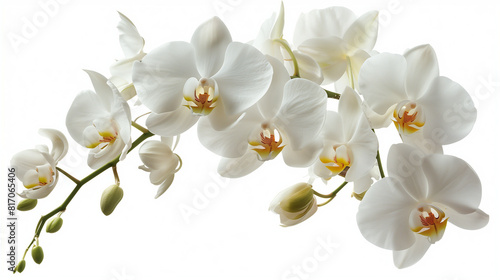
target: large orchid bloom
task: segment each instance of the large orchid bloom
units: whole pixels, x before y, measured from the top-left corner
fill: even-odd
[[[315,59],[321,68],[324,78],[324,83],[327,84],[338,81],[336,87],[338,91],[343,91],[343,88],[348,85],[354,88],[358,88],[357,83],[359,70],[364,61],[369,57],[377,40],[378,28],[378,11],[373,11],[369,12],[358,18],[351,10],[343,7],[331,7],[326,9],[316,10],[301,15],[297,23],[294,35],[294,43],[301,52],[310,56]]]
[[[146,55],[141,62],[135,62],[133,70],[133,79],[140,101],[153,112],[147,120],[146,124],[151,131],[162,136],[173,136],[181,134],[196,123],[200,116],[207,116],[210,125],[217,130],[225,129],[237,121],[245,111],[257,102],[266,92],[271,82],[272,76],[272,68],[263,54],[250,45],[241,43],[233,42],[227,28],[219,18],[214,17],[197,28],[192,37],[191,43],[183,42],[170,42],[159,47]]]
[[[274,70],[273,82],[268,93],[252,109],[248,111],[244,118],[231,128],[218,132],[206,125],[198,126],[198,135],[201,143],[211,151],[223,157],[217,171],[224,177],[235,178],[247,175],[262,165],[265,161],[273,159],[282,152],[285,163],[290,166],[299,167],[305,167],[312,164],[321,147],[321,142],[318,138],[326,117],[326,95],[323,89],[313,82],[303,79],[296,79],[290,80],[287,72],[283,65],[276,59],[269,57]]]
[[[314,173],[323,179],[327,180],[343,171],[346,182],[353,182],[360,179],[365,175],[368,174],[375,164],[378,146],[378,141],[376,136],[371,129],[369,122],[366,118],[361,106],[362,102],[358,95],[349,87],[346,87],[339,101],[338,112],[328,111],[327,118],[323,134],[324,142],[323,149],[319,157],[314,166]]]
[[[402,268],[410,266],[420,260],[431,245],[442,238],[448,222],[465,229],[478,229],[484,227],[488,222],[489,216],[478,208],[481,198],[481,183],[476,173],[467,163],[460,159],[452,156],[437,154],[426,155],[414,147],[406,144],[396,144],[391,147],[388,157],[388,172],[389,176],[377,182],[368,190],[360,204],[357,216],[357,223],[362,234],[368,241],[382,248],[393,250],[394,263],[397,267]]]
[[[292,51],[292,49],[288,42],[283,37],[283,31],[285,22],[284,15],[284,6],[282,1],[278,15],[273,15],[263,23],[257,37],[252,43],[252,44],[264,54],[272,56],[285,63],[285,65],[290,75],[293,75],[296,71],[293,64],[291,56],[288,52]],[[299,68],[298,72],[301,78],[307,79],[319,84],[323,83],[323,76],[320,68],[317,62],[311,57],[299,51],[295,50],[293,52]]]
[[[59,174],[56,168],[57,163],[65,156],[68,150],[68,143],[66,138],[60,131],[52,129],[40,129],[38,133],[50,139],[52,143],[52,148],[50,151],[46,145],[40,145],[35,149],[28,149],[15,154],[11,160],[11,166],[15,168],[17,177],[21,180],[25,188],[19,195],[24,198],[35,199],[47,197],[57,184]]]
[[[143,51],[145,41],[140,35],[135,25],[123,14],[119,13],[120,21],[117,26],[119,33],[119,40],[121,48],[124,54],[124,58],[118,60],[110,67],[111,77],[109,80],[115,85],[122,95],[125,100],[129,100],[136,95],[136,91],[132,81],[132,68],[134,62],[142,59],[146,55]]]
[[[368,59],[362,67],[360,75],[360,91],[369,110],[376,117],[370,117],[374,128],[389,126],[391,118],[404,142],[415,145],[427,152],[442,152],[442,145],[453,143],[465,137],[471,130],[475,122],[477,113],[472,100],[466,90],[457,83],[445,77],[440,76],[436,54],[430,45],[421,45],[407,51],[403,56],[385,53],[380,54]]]
[[[112,83],[108,82],[106,78],[100,74],[92,71],[86,71],[88,74],[94,86],[95,92],[87,90],[80,93],[73,102],[68,112],[66,120],[67,129],[74,140],[81,145],[91,149],[88,158],[88,165],[95,170],[122,154],[120,159],[124,159],[132,143],[131,138],[131,115],[129,106]]]
[[[139,155],[144,165],[139,166],[140,169],[150,173],[150,182],[155,185],[159,185],[155,198],[160,197],[171,185],[174,179],[174,175],[178,170],[178,166],[180,161],[178,156],[172,152],[172,146],[173,142],[171,137],[168,138],[162,137],[161,141],[147,141],[139,148]]]

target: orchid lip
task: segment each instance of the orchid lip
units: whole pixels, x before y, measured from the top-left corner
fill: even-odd
[[[412,134],[420,130],[425,124],[426,119],[422,107],[418,103],[411,101],[405,100],[398,103],[393,113],[392,119],[394,123],[400,134]]]
[[[267,123],[264,123],[259,130],[260,131],[259,135],[260,140],[253,139],[249,140],[249,144],[254,147],[252,150],[256,152],[259,160],[264,161],[270,160],[275,158],[283,149],[286,145],[282,145],[283,141],[280,133],[278,129]]]
[[[421,204],[411,212],[410,217],[410,226],[412,231],[416,233],[428,237],[429,242],[433,244],[441,239],[444,233],[447,223],[448,217],[446,217],[444,212],[438,207],[434,205],[428,204]]]
[[[184,98],[188,103],[185,107],[189,108],[194,115],[203,116],[210,114],[215,107],[218,99],[217,88],[214,80],[205,78],[201,78],[195,90],[191,93],[184,95]]]

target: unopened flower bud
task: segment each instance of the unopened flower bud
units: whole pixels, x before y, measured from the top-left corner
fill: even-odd
[[[37,199],[25,199],[21,201],[20,201],[18,205],[17,206],[17,210],[22,211],[27,211],[31,210],[36,207],[37,203]]]
[[[100,204],[103,214],[107,216],[110,215],[121,200],[123,196],[123,189],[116,184],[110,186],[103,191]]]
[[[24,259],[20,261],[17,265],[14,270],[14,274],[16,272],[22,273],[24,270],[26,265],[26,261]]]
[[[56,218],[51,219],[48,223],[46,227],[46,232],[50,233],[54,233],[56,232],[62,227],[63,223],[63,219],[59,217],[54,217]]]
[[[35,263],[39,264],[43,261],[44,255],[43,251],[41,247],[42,246],[34,246],[31,252],[33,260],[35,261]]]
[[[297,224],[305,220],[315,213],[317,209],[316,200],[311,185],[306,183],[298,183],[286,189],[277,195],[270,206],[270,210],[280,215],[281,224],[284,226],[289,226]]]

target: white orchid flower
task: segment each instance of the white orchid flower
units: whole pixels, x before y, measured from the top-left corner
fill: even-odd
[[[374,56],[366,61],[361,70],[360,77],[360,92],[364,98],[369,114],[378,116],[371,119],[372,127],[377,128],[389,125],[391,118],[404,142],[415,145],[429,153],[442,152],[442,145],[453,143],[462,139],[470,132],[475,122],[477,113],[472,100],[466,90],[457,83],[445,77],[440,76],[436,54],[430,45],[421,45],[407,51],[404,56],[393,54],[384,53]]]
[[[11,160],[11,166],[15,168],[16,175],[22,182],[26,189],[19,194],[22,198],[39,199],[48,196],[57,184],[59,174],[56,168],[57,163],[65,156],[68,150],[68,143],[66,138],[60,131],[53,129],[40,129],[38,133],[50,139],[52,143],[52,148],[50,151],[46,145],[40,145],[35,149],[30,149],[22,151],[14,155]]]
[[[312,185],[305,183],[298,183],[280,192],[273,200],[270,205],[269,210],[274,212],[280,215],[280,221],[282,226],[290,226],[298,224],[304,221],[310,217],[316,212],[318,207],[316,199],[313,193]]]
[[[337,91],[343,91],[344,87],[347,86],[357,89],[358,74],[360,68],[363,63],[370,55],[376,42],[378,33],[378,11],[371,11],[366,13],[358,18],[351,10],[343,7],[332,7],[324,9],[318,10],[313,10],[308,13],[301,15],[297,23],[294,35],[294,43],[297,47],[299,51],[312,57],[320,65],[324,78],[324,84],[335,82]]]
[[[132,144],[131,135],[131,116],[130,109],[126,101],[122,97],[114,85],[108,81],[105,77],[98,73],[92,71],[86,70],[94,86],[95,92],[89,90],[81,92],[74,100],[67,114],[66,123],[67,129],[74,140],[81,145],[90,149],[87,163],[91,168],[96,169],[114,159],[121,154],[120,160],[123,160]]]
[[[371,129],[369,122],[366,118],[361,106],[362,102],[358,95],[350,87],[346,87],[340,98],[338,108],[338,112],[328,111],[327,118],[323,134],[324,142],[323,149],[314,165],[314,173],[323,179],[328,180],[342,172],[346,182],[353,182],[360,179],[370,172],[376,162],[376,158],[378,147],[378,141],[376,136]]]
[[[119,40],[121,48],[124,54],[124,58],[116,61],[110,68],[111,76],[109,80],[115,85],[122,95],[125,100],[128,100],[136,96],[136,91],[132,81],[132,71],[133,63],[142,59],[147,54],[143,52],[145,41],[140,35],[136,27],[129,18],[119,12],[120,20],[117,27],[119,32]]]
[[[392,146],[389,152],[387,169],[389,176],[377,182],[368,190],[360,204],[357,216],[357,222],[362,235],[373,244],[386,249],[393,250],[394,264],[399,268],[411,266],[421,259],[430,246],[442,238],[448,222],[465,229],[478,229],[483,227],[489,222],[489,216],[478,208],[481,198],[481,183],[476,173],[466,162],[456,157],[439,154],[426,155],[416,148],[406,144],[397,144]]]
[[[217,154],[224,157],[219,164],[218,171],[223,177],[235,178],[244,176],[252,172],[268,160],[272,160],[283,151],[283,159],[287,165],[297,167],[306,167],[312,164],[320,149],[322,144],[318,137],[323,126],[326,116],[326,95],[323,89],[313,82],[303,79],[290,79],[284,66],[275,58],[268,57],[274,69],[273,82],[268,93],[248,112],[244,118],[231,128],[219,132],[204,124],[205,120],[201,121],[198,127],[198,134],[200,142],[208,149]]]
[[[214,17],[197,28],[192,37],[191,43],[183,42],[171,42],[163,45],[147,54],[141,61],[134,64],[133,73],[133,81],[138,93],[140,101],[152,111],[146,122],[147,127],[156,134],[168,137],[178,135],[185,131],[195,124],[200,116],[207,116],[210,125],[217,130],[225,129],[237,121],[245,111],[257,102],[266,92],[271,82],[272,76],[272,69],[263,54],[253,47],[247,44],[233,42],[226,26],[218,17]]]
[[[172,137],[166,138],[162,137],[161,141],[147,141],[139,148],[139,155],[144,165],[138,167],[145,171],[150,172],[150,180],[152,184],[159,185],[157,193],[155,197],[156,198],[160,197],[170,186],[174,179],[174,174],[179,170],[178,167],[180,161],[178,156],[172,152]]]
[[[295,72],[293,61],[290,52],[292,52],[298,64],[299,72],[301,78],[308,79],[320,85],[323,81],[323,76],[320,68],[317,62],[311,57],[297,50],[293,50],[289,43],[283,38],[283,31],[285,22],[284,17],[284,6],[282,2],[277,16],[274,14],[262,24],[261,28],[257,37],[251,44],[264,54],[272,56],[283,62],[289,73],[289,75],[293,75]]]

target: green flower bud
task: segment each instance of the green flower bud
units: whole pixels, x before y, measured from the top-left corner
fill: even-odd
[[[35,262],[35,263],[39,264],[43,261],[44,255],[43,251],[41,247],[42,246],[34,246],[32,250],[31,251],[32,257]]]
[[[51,219],[48,223],[46,227],[46,232],[50,233],[54,233],[56,232],[62,227],[63,223],[63,219],[59,217],[54,217],[56,218]]]
[[[107,216],[110,215],[121,200],[123,196],[123,189],[118,186],[118,185],[115,184],[110,186],[103,191],[100,204],[103,214]]]
[[[301,211],[308,207],[310,203],[313,198],[313,194],[312,185],[304,183],[300,183],[293,186],[291,192],[286,196],[284,198],[280,203],[280,207],[285,211],[293,213]]]
[[[20,201],[18,205],[17,206],[17,210],[22,211],[27,211],[31,210],[36,207],[37,203],[37,199],[25,199],[21,201]]]
[[[14,274],[16,272],[22,273],[24,270],[26,265],[26,261],[24,259],[20,261],[17,265],[14,270]]]

